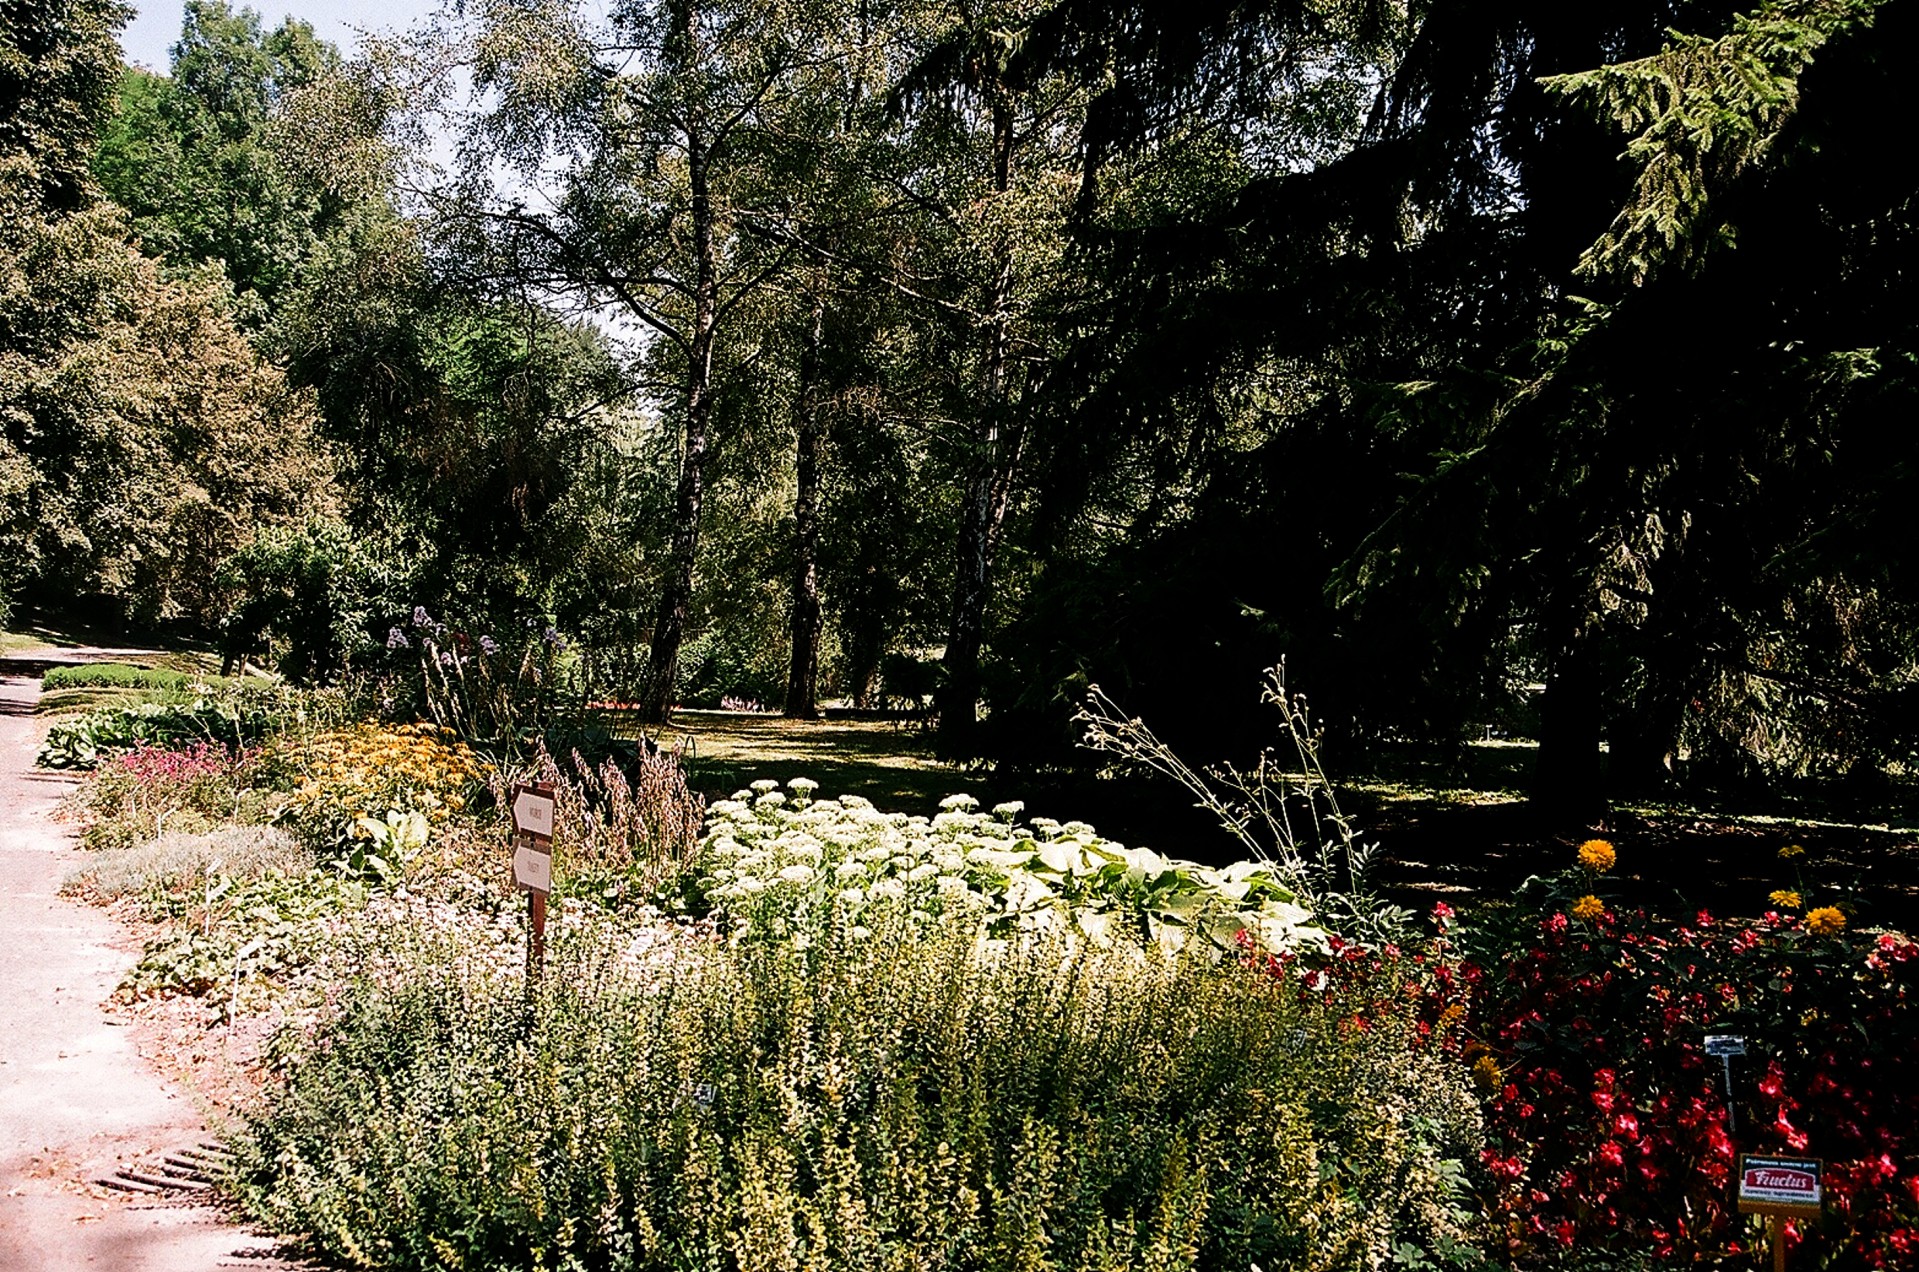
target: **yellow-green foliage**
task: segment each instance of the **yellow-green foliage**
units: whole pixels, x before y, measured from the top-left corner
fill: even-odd
[[[831,924],[806,942],[732,943],[680,936],[636,959],[586,925],[563,934],[535,1005],[495,955],[431,947],[371,969],[318,1034],[296,1050],[282,1094],[254,1121],[239,1179],[258,1215],[282,1230],[311,1232],[320,1253],[359,1268],[704,1269],[756,1272],[976,1269],[982,1272],[1369,1269],[1461,1237],[1451,1196],[1477,1140],[1477,1115],[1453,1064],[1423,1050],[1401,993],[1379,982],[1332,1002],[1230,961],[1034,941],[982,943],[960,928],[897,928],[859,937]]]

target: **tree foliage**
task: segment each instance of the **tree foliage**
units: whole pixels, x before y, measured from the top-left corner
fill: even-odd
[[[16,51],[32,50],[49,77],[14,89],[31,95],[11,108],[13,149],[0,153],[0,472],[6,496],[0,529],[9,574],[26,595],[98,593],[150,617],[216,617],[222,603],[212,582],[216,567],[258,527],[326,510],[330,460],[313,435],[312,404],[261,358],[233,323],[224,288],[205,278],[169,279],[129,246],[120,210],[98,201],[84,165],[104,109],[119,10],[78,6],[30,7],[14,34]]]
[[[46,509],[44,532],[9,522],[31,571],[76,568],[155,608],[215,609],[149,541],[231,555],[240,523],[285,524],[193,586],[240,588],[227,630],[313,670],[413,606],[568,626],[600,678],[659,717],[677,700],[936,705],[951,753],[1051,765],[1072,754],[1072,705],[1095,680],[1181,747],[1243,752],[1259,726],[1243,684],[1284,658],[1341,745],[1456,744],[1492,724],[1540,737],[1538,789],[1571,814],[1595,808],[1605,746],[1614,786],[1896,769],[1919,743],[1904,720],[1919,670],[1907,505],[1918,466],[1900,422],[1913,407],[1912,172],[1882,145],[1917,19],[1885,0],[1661,0],[1562,8],[1468,0],[1201,0],[1176,12],[1135,0],[869,0],[478,3],[344,61],[304,29],[193,0],[169,76],[129,75],[97,147],[113,67],[85,32],[111,32],[113,10],[40,4],[27,14],[0,120],[25,218],[7,308],[8,489]],[[115,520],[53,477],[135,452],[168,419],[180,473]],[[336,520],[290,520],[324,464],[305,440],[237,462],[246,421],[298,440],[307,389],[341,477]],[[123,223],[88,192],[86,155],[158,266],[126,254]],[[218,407],[186,409],[161,383],[226,385]],[[110,342],[170,352],[165,365],[84,355]],[[224,287],[252,343],[219,326]],[[298,648],[282,627],[333,629]]]
[[[281,103],[330,69],[339,56],[304,23],[289,19],[269,33],[252,10],[231,11],[222,0],[187,0],[181,39],[173,46],[170,76],[129,69],[121,81],[116,109],[106,125],[92,165],[104,191],[130,213],[134,233],[146,251],[177,266],[213,264],[223,272],[251,326],[263,321],[295,279],[337,205],[277,156],[270,125]]]

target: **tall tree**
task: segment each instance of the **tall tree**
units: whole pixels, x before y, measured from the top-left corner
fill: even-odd
[[[4,23],[0,23],[0,158],[6,165],[0,176],[6,183],[0,214],[13,217],[44,212],[76,212],[90,204],[95,195],[88,162],[122,67],[116,35],[132,11],[116,0],[14,0],[6,5]]]
[[[339,55],[306,24],[290,18],[272,32],[263,29],[259,15],[250,9],[231,10],[223,0],[187,0],[181,37],[172,49],[171,75],[165,78],[137,69],[127,71],[92,166],[106,192],[132,214],[133,229],[147,251],[179,267],[211,263],[222,270],[236,293],[240,312],[251,327],[264,324],[338,209],[335,201],[280,161],[272,131],[283,102],[337,65]]]
[[[217,618],[223,605],[214,583],[219,566],[259,524],[284,524],[328,507],[329,460],[314,437],[312,404],[259,358],[232,320],[220,289],[200,280],[172,281],[130,247],[120,210],[101,202],[85,166],[107,109],[121,9],[63,4],[10,10],[0,115],[0,483],[8,489],[0,526],[5,561],[28,595],[54,604],[92,593],[150,617]]]
[[[895,170],[891,178],[901,205],[917,217],[910,260],[894,277],[950,328],[958,360],[947,390],[954,429],[951,441],[961,474],[948,629],[938,696],[941,744],[954,755],[975,752],[981,669],[995,566],[1039,387],[1058,348],[1057,336],[1038,315],[1064,273],[1067,218],[1080,193],[1077,162],[1087,93],[1077,83],[1019,55],[1038,6],[1017,2],[957,9],[893,93],[906,125],[898,156],[914,171]]]
[[[617,7],[601,22],[566,4],[479,6],[468,31],[442,35],[439,57],[468,63],[485,104],[468,135],[460,184],[421,191],[448,244],[505,286],[618,319],[640,340],[647,384],[672,383],[664,403],[681,439],[672,526],[640,702],[648,717],[661,718],[674,702],[680,651],[686,641],[721,387],[736,368],[719,361],[730,353],[750,356],[750,342],[730,342],[724,334],[786,270],[794,251],[781,236],[746,232],[756,218],[778,221],[790,201],[782,176],[784,123],[806,68],[818,52],[813,6],[740,6],[709,0],[664,0]],[[503,189],[495,179],[499,164],[511,166],[518,184]]]

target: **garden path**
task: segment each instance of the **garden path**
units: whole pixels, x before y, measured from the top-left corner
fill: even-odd
[[[166,1084],[141,1058],[128,1028],[108,1014],[103,1005],[133,961],[125,930],[103,911],[61,898],[57,889],[76,862],[75,836],[53,816],[71,780],[31,767],[45,724],[32,713],[39,691],[32,654],[0,662],[0,678],[0,1272],[205,1272],[228,1267],[285,1267],[271,1258],[271,1241],[236,1228],[215,1208],[158,1195],[129,1195],[96,1184],[124,1164],[150,1161],[208,1138],[191,1098]],[[59,662],[108,652],[62,649]]]

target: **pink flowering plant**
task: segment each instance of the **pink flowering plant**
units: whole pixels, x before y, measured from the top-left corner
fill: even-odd
[[[1768,911],[1753,919],[1721,919],[1703,911],[1675,919],[1618,903],[1604,883],[1612,855],[1608,844],[1565,873],[1530,883],[1513,908],[1494,910],[1470,930],[1441,918],[1442,938],[1457,948],[1472,993],[1466,1054],[1487,1105],[1489,1145],[1482,1158],[1509,1253],[1523,1263],[1571,1262],[1609,1254],[1650,1256],[1660,1262],[1750,1260],[1758,1226],[1734,1210],[1734,1173],[1738,1152],[1812,1155],[1828,1163],[1825,1218],[1787,1226],[1794,1268],[1919,1267],[1919,947],[1901,933],[1858,931],[1838,905]],[[1710,1033],[1742,1036],[1748,1053],[1733,1060],[1730,1105],[1723,1062],[1704,1053]]]
[[[155,746],[142,742],[104,761],[80,794],[87,847],[123,847],[171,829],[199,830],[225,820],[257,820],[247,816],[249,795],[263,776],[261,751],[257,748],[236,748],[215,742]]]

